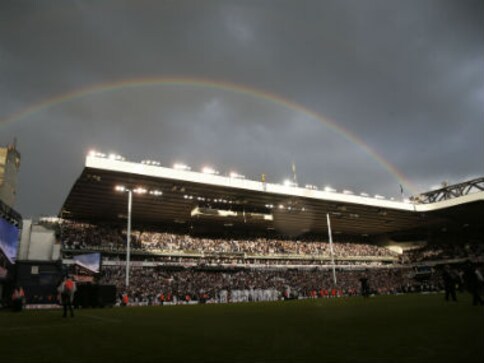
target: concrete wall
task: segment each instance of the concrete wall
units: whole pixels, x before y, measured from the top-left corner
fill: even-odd
[[[17,260],[26,261],[56,261],[60,256],[60,244],[56,243],[55,231],[34,223],[30,220],[24,220],[18,256]]]

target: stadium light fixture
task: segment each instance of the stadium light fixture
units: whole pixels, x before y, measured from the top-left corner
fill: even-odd
[[[335,189],[330,186],[327,186],[323,189],[327,192],[336,192],[336,189]]]
[[[142,164],[156,166],[160,166],[161,164],[160,162],[152,160],[142,160],[141,163]]]
[[[379,200],[385,199],[385,197],[381,195],[375,194],[374,197],[376,199],[381,199]]]
[[[219,172],[212,168],[207,166],[206,166],[201,169],[202,173],[207,174],[214,175],[218,175],[219,173]]]
[[[192,169],[189,166],[182,163],[174,163],[173,168],[173,169],[180,170],[189,171]]]
[[[236,173],[238,172],[233,171],[229,173],[230,178],[244,179],[245,177],[246,176]]]
[[[90,150],[88,154],[88,155],[92,157],[105,158],[106,156],[107,155],[102,153],[95,151],[97,150]]]
[[[132,202],[132,198],[133,190],[129,189],[124,186],[117,186],[116,185],[115,190],[119,192],[127,192],[128,194],[128,210],[127,227],[126,262],[126,268],[125,285],[127,289],[129,286],[129,281],[130,259],[130,251],[131,229],[131,224]]]
[[[288,179],[287,179],[283,181],[283,185],[287,187],[297,187],[297,184],[294,182]]]
[[[143,194],[145,194],[149,191],[148,190],[142,187],[138,187],[132,190],[134,193],[142,195]]]
[[[360,196],[365,197],[370,197],[370,195],[368,194],[369,193],[364,192],[360,193]]]
[[[129,287],[130,261],[130,248],[131,236],[132,202],[132,197],[133,193],[140,194],[144,194],[148,193],[147,189],[142,187],[138,187],[132,190],[122,185],[115,186],[115,191],[120,192],[128,192],[128,206],[127,227],[126,262],[126,277],[125,284],[127,289]],[[150,190],[149,192],[150,195],[159,196],[163,194],[161,190]]]
[[[349,195],[353,195],[354,193],[350,190],[343,190],[343,194]]]
[[[124,161],[125,159],[125,158],[117,154],[111,153],[107,156],[110,160]]]

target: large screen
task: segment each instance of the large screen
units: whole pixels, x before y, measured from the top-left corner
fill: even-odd
[[[18,248],[19,238],[19,228],[11,224],[4,219],[0,218],[0,249],[7,258],[11,263],[15,263]]]
[[[73,257],[75,264],[79,265],[95,273],[100,273],[101,255],[100,253],[91,253],[89,254],[78,255]]]

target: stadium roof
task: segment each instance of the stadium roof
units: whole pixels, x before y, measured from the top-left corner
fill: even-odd
[[[435,230],[467,228],[480,225],[480,217],[484,209],[484,192],[480,191],[452,199],[426,204],[398,201],[297,187],[244,179],[239,176],[225,176],[168,168],[155,164],[129,162],[117,156],[106,157],[94,154],[87,156],[84,169],[72,188],[64,203],[60,216],[69,219],[118,221],[127,215],[127,194],[114,190],[118,185],[140,193],[133,193],[132,223],[157,224],[194,224],[198,222],[215,227],[229,228],[248,227],[252,229],[272,229],[285,234],[299,234],[307,232],[327,232],[326,214],[330,215],[333,234],[362,236],[389,235],[411,235],[418,239],[428,233],[429,229]]]

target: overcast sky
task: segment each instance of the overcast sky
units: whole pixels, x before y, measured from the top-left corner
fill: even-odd
[[[291,162],[295,162],[299,184],[312,184],[400,198],[399,184],[403,184],[407,195],[428,190],[445,180],[452,183],[484,175],[484,1],[452,1],[404,0],[304,1],[256,0],[224,1],[197,0],[193,1],[29,1],[0,1],[0,146],[17,139],[22,158],[16,209],[25,216],[56,215],[82,168],[86,153],[93,148],[105,153],[116,152],[131,160],[155,159],[167,166],[180,160],[198,169],[207,163],[224,173],[233,169],[255,180],[264,172],[269,182],[280,182],[291,175]],[[139,78],[168,78],[172,77],[196,78],[229,83],[271,94],[301,106],[296,108],[239,91],[199,85],[162,83],[88,93],[14,119],[12,115],[40,102],[84,88]],[[360,145],[364,144],[402,173],[406,180],[401,180]],[[328,125],[328,120],[359,138],[357,143]]]

